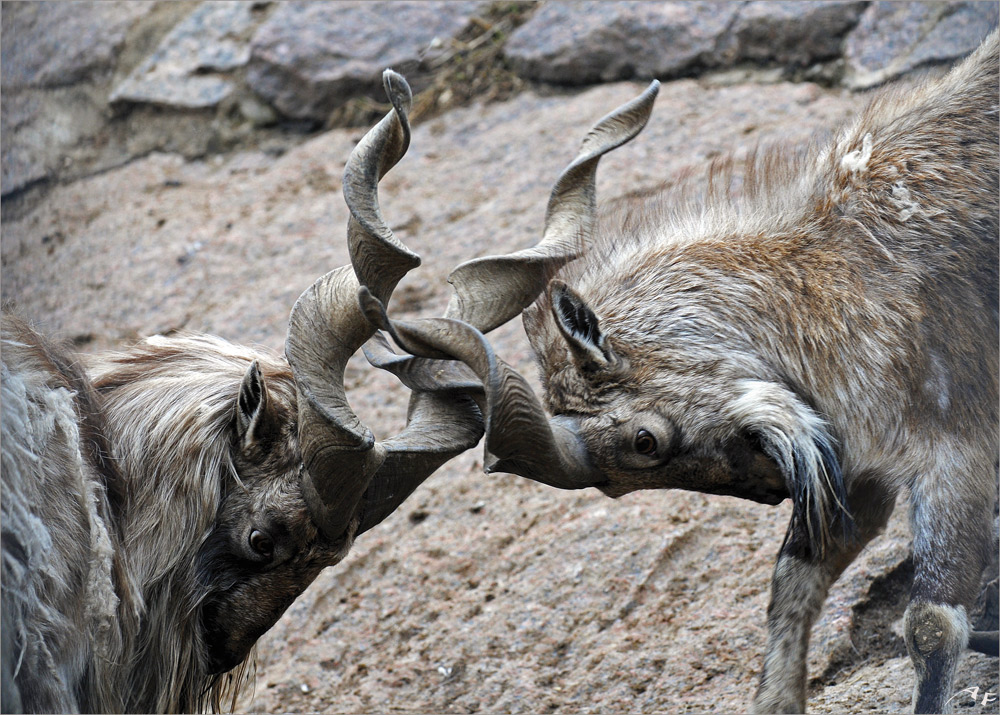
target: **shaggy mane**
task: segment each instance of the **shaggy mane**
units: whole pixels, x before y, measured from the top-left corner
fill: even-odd
[[[95,388],[105,403],[111,432],[119,439],[114,450],[130,480],[125,486],[129,507],[123,513],[139,517],[118,525],[127,544],[134,589],[140,596],[144,611],[138,615],[142,626],[135,662],[144,666],[130,670],[121,692],[133,693],[125,710],[152,708],[158,711],[191,711],[233,709],[254,678],[253,655],[227,674],[208,675],[201,655],[204,651],[197,613],[205,593],[196,576],[194,564],[200,546],[211,531],[224,491],[240,481],[232,459],[230,432],[239,385],[251,362],[256,359],[272,390],[286,403],[296,404],[291,372],[280,360],[211,336],[185,335],[168,339],[152,337],[125,352],[100,355],[89,366]]]
[[[254,652],[229,672],[211,676],[200,621],[200,605],[208,594],[196,571],[196,555],[214,526],[222,498],[240,482],[233,462],[232,427],[240,381],[255,359],[273,394],[286,404],[296,404],[292,375],[282,360],[211,337],[149,338],[128,351],[97,356],[82,366],[15,318],[3,315],[3,373],[4,659],[15,676],[22,667],[37,675],[20,689],[21,703],[5,702],[5,706],[101,712],[193,712],[232,709],[254,680]],[[42,503],[45,513],[33,512]]]

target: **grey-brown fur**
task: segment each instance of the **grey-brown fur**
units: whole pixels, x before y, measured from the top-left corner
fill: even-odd
[[[486,420],[485,466],[569,490],[594,486],[613,497],[644,488],[682,488],[775,504],[790,497],[794,510],[773,576],[766,655],[754,710],[798,713],[805,708],[808,637],[831,583],[884,526],[900,493],[908,493],[913,523],[915,578],[904,634],[917,672],[913,707],[922,713],[946,710],[955,664],[966,644],[995,651],[996,631],[971,638],[967,615],[989,556],[997,482],[998,428],[998,35],[995,31],[972,56],[942,79],[881,95],[828,145],[760,152],[746,160],[741,177],[731,159],[713,165],[707,192],[667,193],[620,207],[595,227],[595,173],[598,157],[638,135],[650,113],[658,82],[596,123],[551,192],[542,241],[513,255],[476,258],[457,267],[449,278],[456,292],[445,318],[396,322],[371,303],[365,315],[390,332],[404,350],[430,363],[414,362],[413,373],[444,370],[435,359],[461,360],[480,381],[471,387]],[[548,416],[526,380],[496,356],[484,334],[520,312],[538,359]]]
[[[3,315],[3,597],[5,673],[15,687],[4,687],[4,708],[38,712],[193,712],[238,694],[251,646],[323,567],[342,559],[351,542],[332,544],[318,538],[302,498],[292,375],[283,361],[209,337],[151,338],[126,352],[96,356],[85,371],[72,356],[47,343],[19,320]],[[265,531],[273,541],[273,556],[255,553],[247,543],[250,529]]]
[[[916,572],[905,635],[918,674],[913,707],[924,713],[946,709],[955,664],[969,637],[967,618],[991,544],[990,533],[997,494],[998,414],[998,40],[995,32],[974,55],[943,78],[915,89],[885,92],[830,144],[793,151],[768,151],[749,158],[739,194],[729,191],[734,171],[724,161],[713,168],[712,185],[701,199],[667,194],[619,208],[604,219],[584,257],[563,269],[548,291],[525,315],[526,330],[537,353],[548,411],[578,431],[597,477],[591,482],[613,497],[641,488],[669,487],[737,495],[772,504],[791,496],[795,511],[774,573],[767,653],[754,707],[760,712],[804,710],[808,635],[832,582],[885,523],[899,494],[910,493]]]

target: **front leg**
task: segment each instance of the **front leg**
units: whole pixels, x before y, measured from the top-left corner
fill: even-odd
[[[857,530],[857,539],[847,546],[831,545],[821,557],[811,549],[804,525],[795,520],[791,521],[773,573],[771,600],[768,609],[768,638],[760,684],[751,708],[756,713],[801,713],[805,711],[807,678],[807,655],[811,629],[821,610],[830,586],[870,540],[881,531],[891,514],[895,499],[871,483],[850,490],[849,499]]]

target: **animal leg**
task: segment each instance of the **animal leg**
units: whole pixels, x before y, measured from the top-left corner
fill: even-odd
[[[950,702],[956,667],[968,643],[971,629],[967,612],[978,594],[981,574],[989,556],[993,515],[992,480],[983,480],[983,494],[968,488],[973,483],[967,479],[964,489],[941,488],[954,485],[954,480],[939,475],[937,480],[928,479],[916,485],[912,494],[915,574],[909,605],[904,618],[905,641],[916,673],[913,706],[916,713],[942,713],[952,711]]]
[[[800,713],[805,712],[807,676],[807,654],[811,628],[819,614],[831,585],[871,539],[883,529],[894,507],[894,496],[870,481],[852,489],[848,496],[857,531],[857,538],[848,544],[831,544],[822,557],[810,547],[805,526],[794,519],[790,525],[773,574],[771,600],[768,610],[768,638],[762,675],[752,708],[754,713]]]

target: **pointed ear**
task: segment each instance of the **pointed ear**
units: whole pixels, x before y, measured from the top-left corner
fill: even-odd
[[[237,437],[241,447],[245,450],[252,446],[266,441],[272,427],[268,407],[268,392],[258,362],[254,360],[243,377],[236,405],[236,427]]]
[[[615,360],[605,336],[601,331],[598,317],[570,287],[561,281],[553,280],[551,284],[551,302],[553,315],[556,323],[567,342],[579,367],[584,370],[598,370],[606,367]]]

